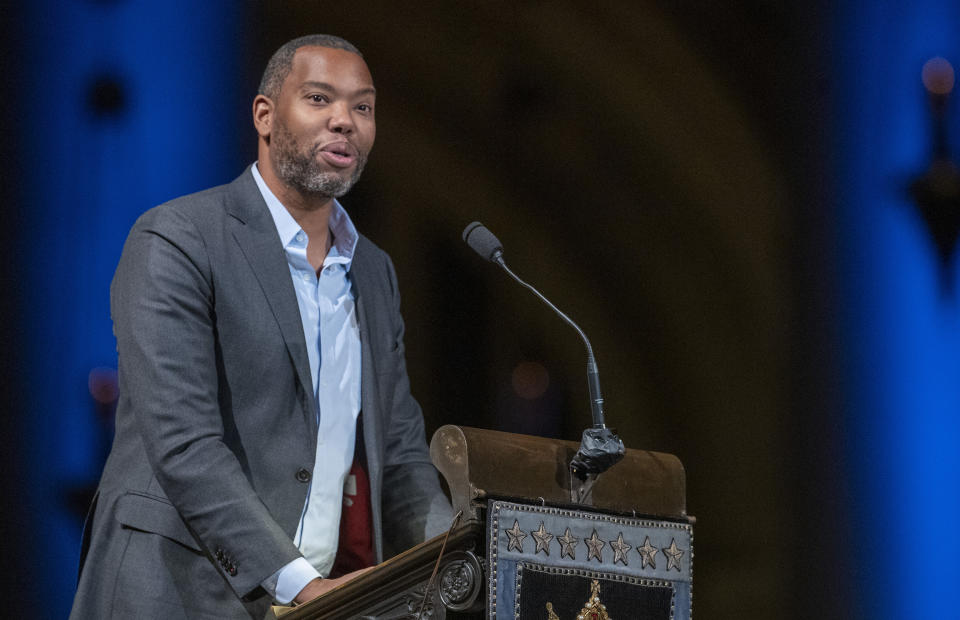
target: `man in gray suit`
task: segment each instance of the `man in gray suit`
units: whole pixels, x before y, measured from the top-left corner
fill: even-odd
[[[86,525],[79,583],[71,618],[262,618],[272,600],[304,602],[356,575],[331,578],[344,488],[358,446],[369,479],[372,553],[376,561],[444,531],[452,516],[426,449],[422,413],[409,391],[396,277],[388,256],[356,231],[337,200],[359,177],[375,138],[375,92],[368,68],[356,48],[338,37],[314,35],[289,42],[271,58],[252,108],[259,138],[258,161],[230,184],[171,201],[142,215],[129,234],[111,289],[111,308],[119,355],[120,396],[114,442]]]

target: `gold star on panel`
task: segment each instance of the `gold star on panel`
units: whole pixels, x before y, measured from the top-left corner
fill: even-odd
[[[628,561],[627,554],[632,547],[624,542],[622,532],[620,532],[617,539],[613,541],[609,541],[611,547],[614,551],[615,554],[613,562],[615,564],[619,561],[623,563],[624,567],[628,565]]]
[[[531,533],[535,540],[536,545],[535,554],[542,551],[549,556],[549,545],[554,536],[546,531],[543,521],[541,521],[539,529],[531,532]]]
[[[674,567],[679,573],[681,570],[681,566],[680,559],[684,552],[678,548],[674,539],[672,539],[670,547],[662,549],[663,553],[667,556],[667,571]]]
[[[511,529],[505,529],[504,531],[508,536],[508,551],[515,550],[522,553],[523,552],[522,543],[527,534],[520,530],[518,521],[516,519],[513,526]]]
[[[570,559],[575,560],[575,550],[576,546],[579,542],[579,538],[573,537],[568,527],[563,536],[556,538],[561,545],[561,560],[566,554]]]
[[[583,540],[588,547],[587,562],[592,558],[596,558],[599,562],[603,563],[601,551],[605,543],[599,537],[595,529],[593,530],[591,538]]]
[[[651,568],[656,569],[655,559],[658,549],[650,544],[649,535],[645,540],[643,546],[637,548],[637,550],[641,556],[642,564],[641,569],[646,568],[648,564]]]

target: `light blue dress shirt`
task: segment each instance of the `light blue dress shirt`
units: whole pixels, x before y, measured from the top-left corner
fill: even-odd
[[[314,393],[318,406],[317,414],[318,428],[316,458],[310,486],[294,541],[303,555],[281,569],[262,584],[278,603],[289,603],[310,580],[328,574],[333,565],[337,549],[344,483],[353,461],[357,419],[360,409],[361,350],[355,302],[351,289],[349,271],[359,235],[343,207],[335,199],[329,222],[332,244],[318,275],[307,259],[308,236],[268,187],[254,164],[251,171],[276,225],[284,249],[297,298],[308,355]]]

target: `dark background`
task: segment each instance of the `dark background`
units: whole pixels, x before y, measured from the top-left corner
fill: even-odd
[[[72,0],[17,8],[4,19],[8,84],[2,216],[5,344],[2,478],[6,600],[41,607],[41,617],[64,617],[72,597],[83,508],[109,446],[114,358],[106,291],[126,232],[138,214],[163,200],[233,179],[256,155],[249,108],[266,59],[285,40],[312,32],[338,33],[362,49],[378,86],[378,141],[362,181],[343,201],[359,228],[393,256],[402,286],[411,382],[425,412],[429,433],[447,423],[574,439],[589,422],[582,344],[557,317],[459,241],[465,224],[480,219],[504,241],[507,262],[575,319],[591,337],[600,368],[608,419],[630,447],[674,453],[687,467],[688,511],[697,517],[694,604],[697,618],[947,618],[956,605],[958,535],[951,533],[960,469],[956,456],[960,328],[952,257],[941,260],[905,187],[930,161],[931,122],[920,69],[931,56],[960,59],[958,8],[945,0],[908,3],[717,2],[332,2],[210,3]]]

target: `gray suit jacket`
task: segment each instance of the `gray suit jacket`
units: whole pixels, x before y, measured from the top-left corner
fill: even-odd
[[[317,439],[316,408],[299,311],[284,252],[273,221],[248,169],[232,183],[172,201],[143,214],[131,230],[111,287],[111,309],[118,346],[120,392],[114,442],[85,531],[79,583],[71,618],[262,618],[270,601],[258,584],[300,554],[292,541],[307,492],[306,472],[312,472]],[[371,485],[375,552],[378,560],[443,531],[452,516],[426,449],[422,413],[409,391],[396,277],[389,256],[361,235],[350,270],[362,346],[362,401],[363,439]]]

